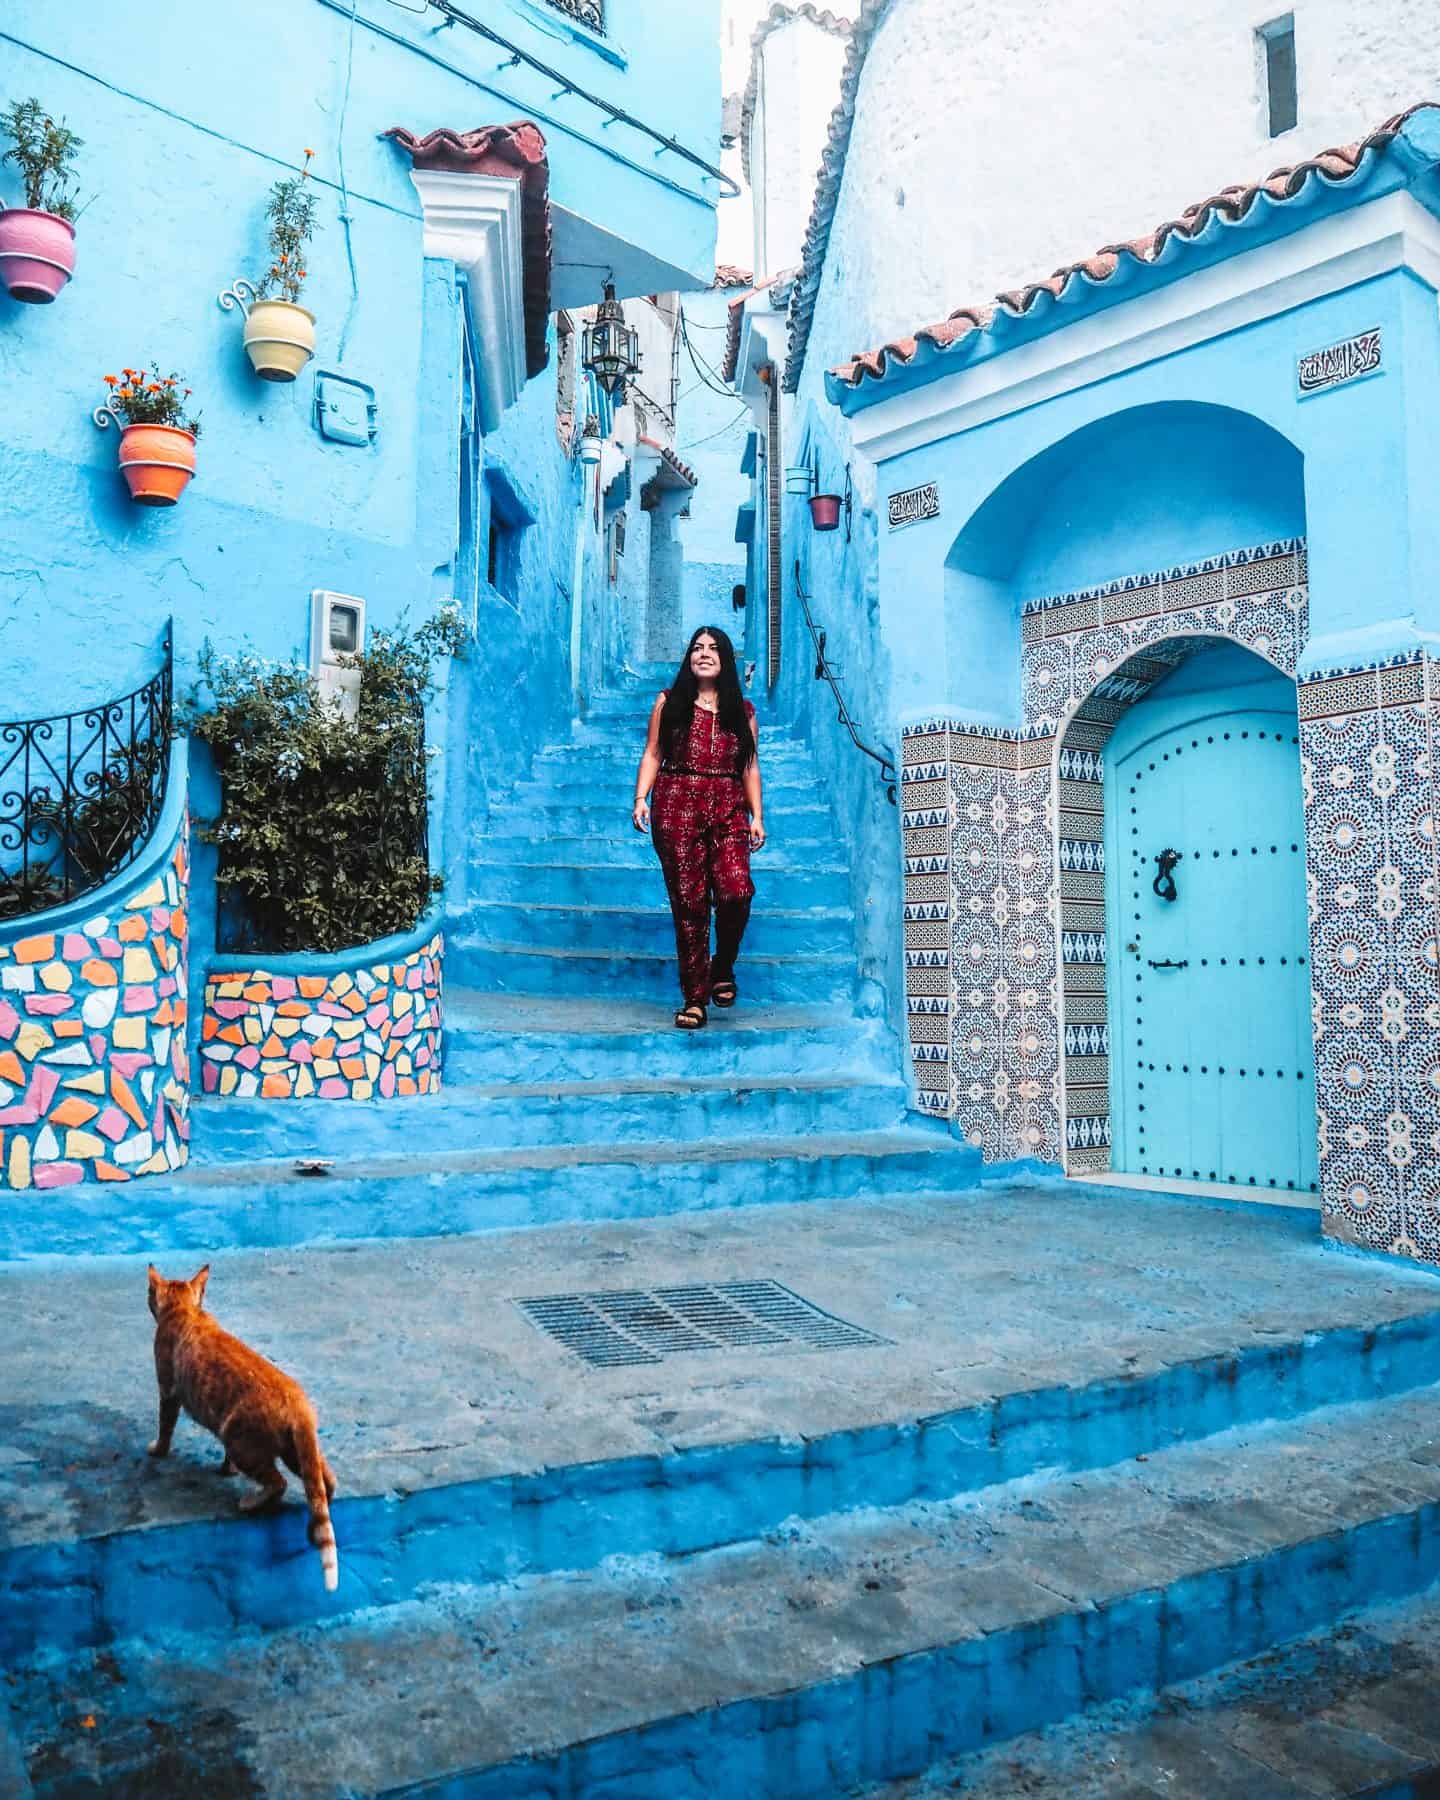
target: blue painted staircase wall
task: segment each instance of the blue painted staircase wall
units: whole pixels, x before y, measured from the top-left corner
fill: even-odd
[[[755,860],[757,897],[738,972],[741,1002],[696,1035],[675,1032],[670,1020],[679,1000],[672,920],[653,846],[630,825],[634,775],[660,672],[647,682],[601,692],[563,740],[543,745],[514,791],[496,796],[468,846],[464,900],[446,917],[445,1082],[440,1096],[369,1102],[199,1100],[190,1167],[179,1177],[96,1194],[73,1189],[47,1197],[46,1213],[0,1217],[0,1257],[62,1251],[200,1250],[449,1232],[869,1193],[966,1189],[980,1178],[976,1153],[908,1110],[901,1049],[858,981],[846,848],[802,738],[760,722],[769,845]],[[295,1172],[299,1159],[331,1163],[327,1177],[307,1180]]]

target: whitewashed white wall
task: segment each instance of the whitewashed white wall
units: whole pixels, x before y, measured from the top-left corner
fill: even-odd
[[[812,206],[816,177],[831,115],[836,104],[847,41],[801,17],[770,32],[761,48],[757,96],[750,142],[750,164],[754,189],[754,265],[758,278],[779,273],[798,264]]]
[[[1105,243],[1140,235],[1225,185],[1256,179],[1334,144],[1354,140],[1412,102],[1440,95],[1440,0],[1296,0],[1299,124],[1283,137],[1269,138],[1256,28],[1288,10],[1279,0],[977,0],[958,10],[952,0],[898,0],[869,49],[802,390],[814,395],[825,366],[1085,256]]]

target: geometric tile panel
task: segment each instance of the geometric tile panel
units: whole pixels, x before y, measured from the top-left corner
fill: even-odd
[[[183,821],[160,874],[126,893],[118,878],[107,890],[113,897],[106,910],[65,931],[34,931],[0,946],[0,1187],[48,1189],[91,1181],[115,1183],[176,1170],[187,1160],[189,1132],[189,1064],[186,1046],[187,994],[188,824]]]
[[[205,1093],[269,1099],[386,1099],[438,1092],[441,1083],[443,935],[438,934],[424,946],[397,961],[304,974],[278,974],[264,969],[216,971],[206,981],[200,1056]]]
[[[1288,538],[1027,603],[1021,611],[1021,730],[1006,730],[937,717],[908,729],[902,737],[902,821],[906,875],[906,981],[912,1058],[921,1110],[950,1115],[989,1161],[1034,1156],[1078,1171],[1108,1168],[1110,1141],[1105,955],[1103,753],[1117,719],[1188,655],[1221,639],[1245,644],[1293,676],[1307,631],[1305,540]],[[949,877],[945,898],[914,878],[943,869]],[[935,1023],[942,1014],[948,1023],[948,1059],[942,1065]],[[945,924],[944,950],[930,936],[937,921]]]
[[[1362,670],[1328,671],[1305,682],[1300,690],[1322,1203],[1327,1231],[1350,1244],[1440,1262],[1440,975],[1435,776],[1440,698],[1440,663],[1418,655]]]

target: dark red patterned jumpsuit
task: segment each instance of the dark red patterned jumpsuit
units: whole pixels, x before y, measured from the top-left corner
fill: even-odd
[[[684,760],[664,759],[652,794],[652,834],[666,883],[675,925],[680,982],[686,1004],[708,1005],[712,983],[733,979],[734,966],[755,891],[750,872],[750,820],[741,777],[735,767],[737,744],[734,734],[719,727],[717,715],[696,706]],[[713,962],[710,955],[711,897],[716,912],[716,946]],[[754,709],[747,700],[746,709],[754,730]]]

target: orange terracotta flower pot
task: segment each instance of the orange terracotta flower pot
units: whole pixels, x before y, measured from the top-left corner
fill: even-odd
[[[196,440],[190,432],[174,426],[154,424],[127,425],[122,431],[119,448],[119,466],[134,502],[150,506],[170,506],[175,504],[194,475],[196,466]]]

